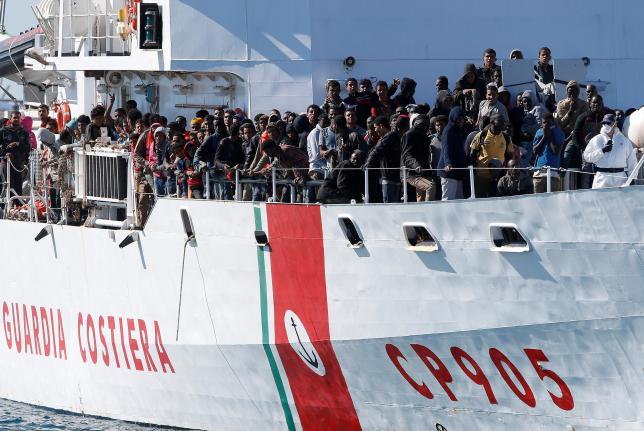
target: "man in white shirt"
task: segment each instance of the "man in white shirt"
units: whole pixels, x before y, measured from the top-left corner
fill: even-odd
[[[593,188],[618,187],[622,185],[636,166],[636,155],[632,143],[619,131],[614,114],[607,114],[603,117],[602,125],[600,133],[591,139],[583,154],[584,161],[596,164],[596,171],[592,187]]]

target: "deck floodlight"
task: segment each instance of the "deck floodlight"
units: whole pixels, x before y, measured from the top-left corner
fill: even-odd
[[[51,225],[47,225],[42,229],[41,230],[34,239],[37,242],[44,238],[45,237],[52,234],[53,233],[53,229]]]
[[[119,244],[119,248],[124,248],[129,245],[135,242],[139,242],[139,233],[137,232],[132,232],[123,239]]]
[[[195,237],[195,233],[191,218],[187,210],[188,209],[183,208],[181,210],[180,208],[180,213],[184,231],[188,239],[194,239]]]

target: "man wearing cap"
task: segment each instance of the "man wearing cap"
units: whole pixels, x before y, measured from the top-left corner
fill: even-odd
[[[557,105],[556,114],[557,124],[564,132],[566,137],[569,139],[572,132],[573,132],[575,123],[580,114],[585,113],[588,109],[588,104],[583,100],[579,99],[580,90],[578,82],[574,80],[568,82],[566,89],[567,97],[559,102]]]
[[[595,164],[595,176],[593,181],[592,188],[620,187],[623,184],[628,176],[634,169],[637,163],[635,151],[632,144],[618,129],[616,119],[614,114],[607,114],[603,117],[600,133],[591,139],[583,153],[583,157],[586,162]]]

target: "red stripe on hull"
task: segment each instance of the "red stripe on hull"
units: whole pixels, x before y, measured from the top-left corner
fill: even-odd
[[[316,206],[282,205],[267,205],[268,232],[271,249],[271,262],[275,323],[275,339],[280,357],[287,376],[302,426],[304,430],[361,430],[360,424],[345,380],[330,340],[325,272],[325,265],[320,208]],[[289,310],[298,317],[293,320],[286,318],[291,336],[290,341],[285,322],[285,316]],[[293,341],[307,333],[311,343]]]

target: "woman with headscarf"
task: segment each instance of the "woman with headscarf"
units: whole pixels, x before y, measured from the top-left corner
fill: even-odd
[[[23,128],[29,135],[30,136],[31,150],[35,150],[37,147],[37,140],[35,135],[32,129],[33,127],[33,121],[32,117],[28,116],[23,116],[21,120],[21,124]]]
[[[443,131],[441,140],[442,144],[441,152],[438,167],[438,173],[441,179],[442,196],[442,200],[463,199],[463,179],[465,175],[465,170],[458,168],[465,168],[467,165],[467,160],[465,152],[465,140],[467,136],[467,132],[465,126],[465,112],[459,105],[450,110],[448,123]]]

